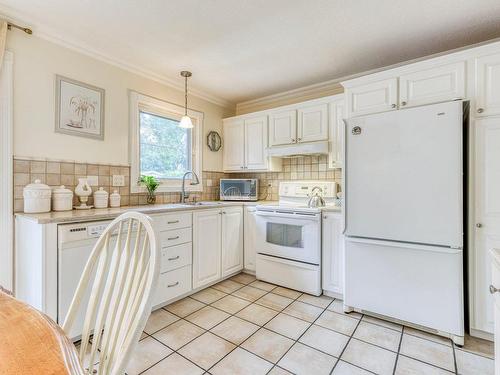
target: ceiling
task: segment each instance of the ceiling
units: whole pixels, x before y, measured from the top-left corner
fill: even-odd
[[[500,0],[229,0],[83,0],[79,1],[57,0],[0,0],[0,12],[14,19],[29,23],[36,34],[58,40],[169,81],[183,85],[178,72],[185,69],[193,71],[191,85],[198,92],[233,103],[237,103],[308,85],[338,78],[471,44],[494,38],[500,37]]]

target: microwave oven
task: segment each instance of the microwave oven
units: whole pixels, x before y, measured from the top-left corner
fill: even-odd
[[[231,201],[258,201],[258,179],[220,179],[220,200]]]

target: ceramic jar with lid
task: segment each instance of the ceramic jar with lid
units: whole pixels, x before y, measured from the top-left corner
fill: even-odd
[[[73,192],[65,187],[66,186],[62,185],[61,186],[53,190],[52,195],[52,209],[55,211],[67,211],[72,210],[73,202]]]
[[[94,198],[94,207],[97,208],[107,208],[108,206],[108,192],[105,191],[103,187],[98,187],[100,188],[96,191],[95,191],[93,196]]]
[[[120,195],[117,190],[114,190],[112,194],[110,196],[110,207],[116,208],[114,207],[120,207],[121,196]]]
[[[24,213],[39,213],[50,212],[51,208],[51,196],[52,192],[49,186],[40,182],[39,178],[32,183],[33,184],[29,184],[23,189],[24,207]]]

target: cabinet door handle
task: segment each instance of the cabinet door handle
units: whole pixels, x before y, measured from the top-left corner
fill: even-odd
[[[484,109],[482,108],[478,108],[477,111],[479,113],[483,113],[484,111]]]
[[[167,224],[174,224],[179,223],[179,220],[174,220],[176,221],[168,221]]]
[[[402,101],[401,104],[403,106],[404,106],[408,103],[406,101]]]
[[[291,139],[292,143],[295,143],[296,141],[296,139]]]
[[[168,238],[169,242],[171,240],[175,240],[181,238],[178,236],[174,236],[176,237],[172,237]]]
[[[297,140],[299,143],[302,139],[303,138],[298,138]]]
[[[391,107],[391,108],[395,108],[398,106],[396,104],[392,104]]]
[[[178,281],[172,284],[167,285],[168,288],[177,286],[178,284],[179,286],[179,282]]]
[[[168,261],[171,261],[179,259],[180,257],[178,254],[177,256],[170,258],[168,258]]]
[[[483,227],[482,226],[482,223],[476,223],[476,227],[479,228]]]
[[[489,289],[490,294],[494,294],[495,293],[500,292],[500,289],[497,288],[492,285],[491,286],[490,284]]]

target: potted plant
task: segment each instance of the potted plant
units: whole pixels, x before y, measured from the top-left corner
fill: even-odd
[[[155,192],[158,187],[160,183],[159,182],[154,176],[142,175],[139,180],[139,183],[144,184],[148,192],[147,196],[147,200],[148,204],[154,204],[156,200],[156,197]]]

